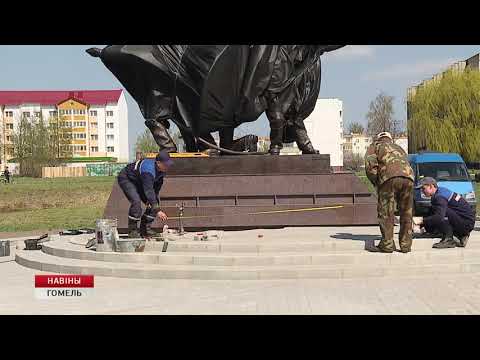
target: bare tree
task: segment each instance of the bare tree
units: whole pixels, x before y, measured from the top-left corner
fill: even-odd
[[[372,136],[373,136],[381,132],[389,131],[394,138],[401,132],[402,122],[394,118],[393,101],[394,97],[386,95],[383,91],[370,103],[368,114],[366,115],[368,122],[368,126],[367,133]]]
[[[363,134],[365,131],[365,129],[363,125],[357,122],[352,122],[348,127],[348,133]]]
[[[349,170],[356,171],[360,170],[360,169],[364,164],[364,158],[359,154],[355,154],[351,152],[344,152],[344,158],[343,163],[344,161],[344,167]]]

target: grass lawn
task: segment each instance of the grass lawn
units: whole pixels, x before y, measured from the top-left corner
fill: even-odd
[[[94,227],[96,219],[101,218],[113,184],[116,177],[80,177],[74,178],[37,179],[33,178],[15,178],[15,184],[6,184],[0,183],[0,232],[16,232],[36,230],[49,230],[72,229],[84,227]],[[366,177],[364,172],[360,171],[356,174],[368,187],[371,192],[376,192]],[[477,199],[480,199],[480,186],[477,182],[475,186]],[[480,200],[477,204],[477,214],[480,207]]]
[[[101,217],[112,187],[115,177],[79,177],[77,178],[57,178],[51,179],[29,178],[15,178],[15,184],[0,184],[0,232],[11,232],[37,230],[51,230],[87,227],[94,227],[96,219]]]

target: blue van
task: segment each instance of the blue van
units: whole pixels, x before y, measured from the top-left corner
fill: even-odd
[[[438,184],[446,188],[463,196],[471,206],[476,213],[476,204],[475,189],[468,172],[466,164],[460,155],[455,153],[421,152],[419,154],[409,154],[409,161],[415,175],[415,187],[421,178],[426,177],[431,177],[435,178]],[[414,212],[416,216],[420,216],[428,214],[431,205],[430,199],[423,194],[420,189],[414,189]]]

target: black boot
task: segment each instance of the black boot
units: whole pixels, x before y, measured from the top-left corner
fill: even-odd
[[[443,237],[441,241],[440,242],[433,245],[432,248],[436,248],[440,249],[445,248],[454,248],[458,245],[457,244],[453,238],[453,234],[451,230],[451,228]]]
[[[271,155],[280,155],[280,153],[281,149],[283,148],[277,145],[273,145],[275,146],[271,146],[269,151]]]
[[[314,148],[310,140],[309,139],[308,143],[304,144],[302,144],[302,147],[299,146],[299,148],[302,152],[302,154],[319,154],[319,151]]]
[[[129,218],[128,221],[128,238],[140,238],[140,234],[138,230],[138,221]]]
[[[306,131],[307,130],[299,129],[296,132],[296,138],[297,136],[296,142],[298,147],[302,152],[302,154],[319,154],[319,151],[314,148],[308,135]]]
[[[146,238],[153,238],[157,236],[158,234],[154,231],[151,228],[151,226],[152,222],[147,222],[144,216],[142,219],[140,225],[140,233],[141,237]]]
[[[167,130],[168,126],[168,122],[164,121],[160,122],[153,120],[145,120],[145,124],[150,130],[153,136],[155,141],[159,147],[160,151],[165,150],[169,152],[177,152],[177,147]]]
[[[456,245],[459,247],[466,247],[467,243],[469,239],[469,234],[466,235],[459,238],[459,243]]]
[[[283,116],[280,112],[275,112],[271,113],[267,113],[267,117],[270,123],[270,149],[269,151],[271,155],[280,155],[280,151],[283,147],[284,131],[285,120]]]

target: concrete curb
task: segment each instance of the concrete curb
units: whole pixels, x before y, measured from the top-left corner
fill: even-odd
[[[233,266],[167,265],[126,263],[122,264],[84,260],[77,260],[60,258],[37,251],[19,251],[16,256],[16,262],[26,267],[49,272],[73,274],[90,274],[101,276],[147,279],[185,279],[208,280],[251,280],[274,279],[306,279],[310,278],[325,279],[342,279],[374,277],[390,277],[431,274],[474,273],[480,272],[480,258],[473,261],[461,263],[414,265],[321,265],[259,266]]]

